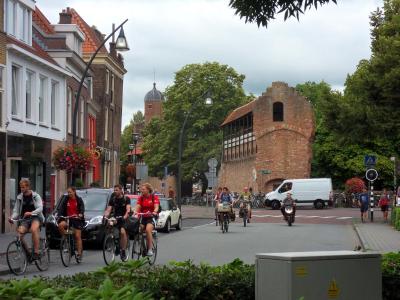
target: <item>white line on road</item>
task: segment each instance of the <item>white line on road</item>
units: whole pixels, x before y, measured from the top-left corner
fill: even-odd
[[[343,220],[347,219],[351,219],[354,217],[340,217],[336,219],[339,220]]]
[[[327,219],[338,218],[335,216],[327,216],[323,217],[320,218],[324,219]]]

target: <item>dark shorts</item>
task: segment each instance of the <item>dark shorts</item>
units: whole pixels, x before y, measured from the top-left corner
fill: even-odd
[[[368,204],[362,204],[360,208],[360,211],[363,213],[368,211]]]
[[[22,220],[18,222],[18,226],[20,226],[25,227],[28,231],[31,228],[32,222],[37,221],[38,221],[40,225],[41,224],[40,219],[40,218],[36,216],[31,216],[33,217],[25,218]]]
[[[117,222],[116,227],[120,230],[122,228],[126,229],[126,220],[122,218],[118,218],[120,219],[117,219]]]
[[[70,219],[69,220],[69,225],[70,227],[75,229],[82,230],[84,226],[84,221],[80,219],[72,218]],[[61,218],[58,220],[58,224],[59,223],[63,221],[67,221],[65,219]]]
[[[384,212],[388,211],[389,210],[389,206],[387,205],[382,205],[381,207],[381,211]]]
[[[147,226],[147,224],[153,224],[153,226],[155,226],[155,222],[154,222],[152,217],[143,217],[141,221],[141,224],[145,226]]]

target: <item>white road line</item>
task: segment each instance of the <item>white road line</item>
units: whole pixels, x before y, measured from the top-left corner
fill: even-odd
[[[354,217],[340,217],[336,219],[339,220],[343,220],[347,219],[351,219]]]
[[[193,229],[207,226],[213,224],[215,224],[215,221],[205,224],[191,227]]]
[[[336,216],[327,216],[323,217],[320,218],[324,219],[330,219],[338,217]]]
[[[320,218],[320,216],[304,216],[304,218]]]

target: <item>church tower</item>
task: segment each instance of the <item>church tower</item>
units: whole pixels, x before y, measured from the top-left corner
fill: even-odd
[[[162,116],[162,104],[164,100],[164,97],[162,93],[156,89],[156,84],[154,81],[153,85],[153,89],[148,92],[145,96],[144,100],[145,104],[145,123],[148,124],[153,117],[156,117],[161,118]]]

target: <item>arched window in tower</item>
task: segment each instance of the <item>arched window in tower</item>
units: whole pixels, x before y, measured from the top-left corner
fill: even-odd
[[[275,122],[279,122],[284,121],[284,106],[282,102],[275,102],[273,105],[273,121]]]

